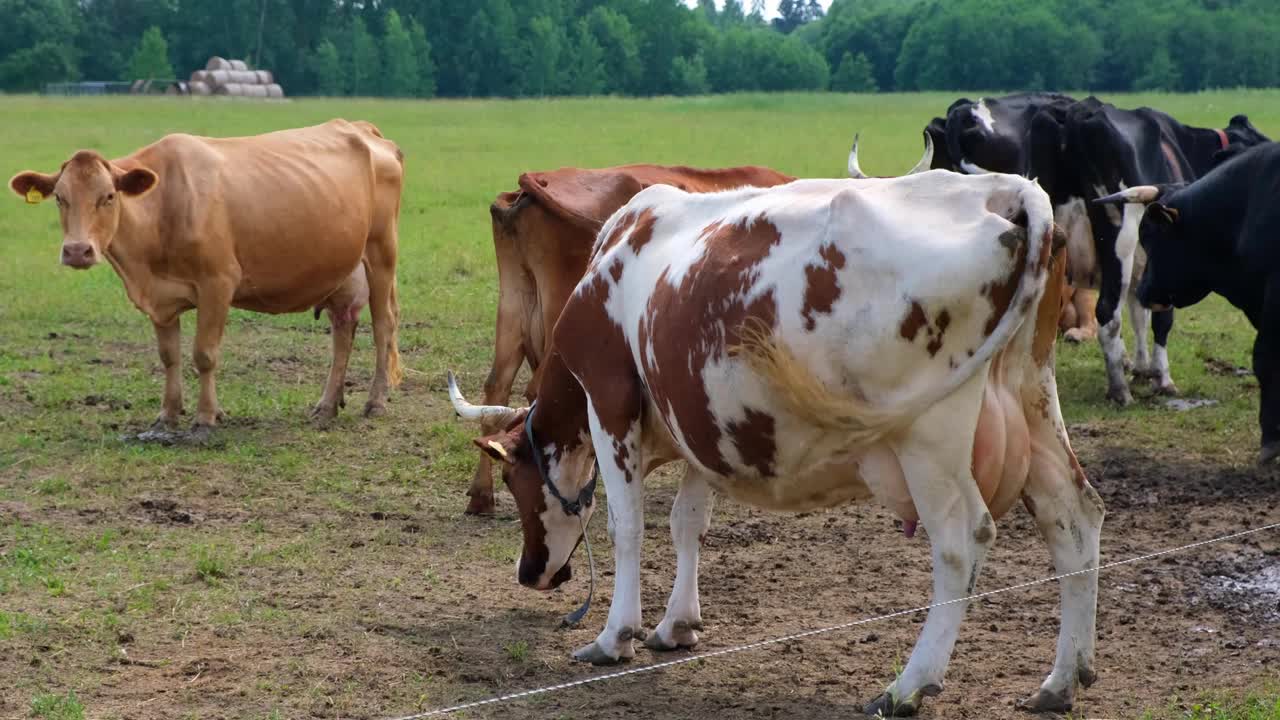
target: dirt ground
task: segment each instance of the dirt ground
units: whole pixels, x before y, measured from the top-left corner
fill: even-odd
[[[122,657],[99,659],[109,677],[94,694],[91,716],[236,718],[256,716],[250,696],[292,672],[300,682],[277,690],[304,698],[305,704],[278,716],[390,717],[605,672],[571,664],[568,653],[591,639],[604,621],[611,588],[610,549],[602,527],[593,527],[597,562],[603,576],[595,607],[578,630],[557,631],[559,617],[580,602],[586,589],[584,557],[574,561],[578,576],[562,590],[545,596],[486,578],[468,578],[461,567],[430,592],[395,590],[381,566],[349,567],[338,584],[304,578],[257,578],[278,588],[265,603],[310,619],[284,635],[204,632],[150,639],[121,638]],[[1104,572],[1098,610],[1098,683],[1080,695],[1079,717],[1130,718],[1209,688],[1246,688],[1276,678],[1280,668],[1280,533],[1273,532]],[[886,512],[868,505],[797,516],[771,515],[722,502],[704,550],[701,577],[705,628],[702,652],[927,603],[930,581],[926,538],[905,539]],[[924,619],[918,615],[460,714],[465,717],[614,718],[852,718],[905,661]],[[1186,462],[1172,449],[1159,458],[1117,448],[1085,426],[1071,428],[1082,460],[1107,506],[1103,551],[1104,563],[1280,519],[1280,477]],[[1050,668],[1057,629],[1057,586],[1050,584],[985,599],[971,608],[950,667],[945,691],[922,712],[927,718],[1019,718],[1014,702],[1032,693]],[[1002,521],[998,538],[978,590],[999,588],[1053,573],[1048,555],[1025,511],[1018,510]],[[647,624],[660,618],[675,565],[664,522],[674,490],[670,476],[649,479],[644,599]],[[207,507],[181,507],[162,499],[137,504],[138,522],[202,525],[239,521],[218,511],[215,497]],[[406,538],[421,532],[431,518],[412,512],[373,513],[350,517],[353,538],[394,525]],[[489,534],[497,523],[516,533],[511,517],[462,520],[458,537]],[[329,687],[354,688],[361,700],[334,702]],[[672,657],[639,648],[632,667]],[[315,518],[274,518],[304,527]],[[419,688],[417,707],[399,707]],[[18,717],[16,706],[6,705],[0,715]],[[37,648],[21,648],[39,665]]]

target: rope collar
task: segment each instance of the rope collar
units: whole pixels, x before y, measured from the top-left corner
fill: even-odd
[[[580,522],[581,533],[580,540],[586,547],[589,563],[589,590],[588,597],[578,609],[567,615],[562,621],[561,628],[573,627],[588,613],[594,594],[595,576],[594,560],[587,532],[587,522],[583,519],[582,510],[593,505],[595,491],[599,475],[599,464],[595,463],[591,479],[579,492],[577,497],[573,500],[565,498],[550,478],[542,459],[542,453],[538,447],[532,428],[532,421],[537,403],[536,399],[530,406],[524,424],[524,431],[529,442],[535,465],[546,489],[560,504],[563,512],[568,516],[576,516]]]

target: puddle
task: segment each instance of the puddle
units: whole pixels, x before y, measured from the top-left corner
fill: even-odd
[[[1217,400],[1200,398],[1198,399],[1186,399],[1177,398],[1165,401],[1165,406],[1178,411],[1186,411],[1202,407],[1207,407],[1219,404]]]
[[[1280,562],[1270,562],[1256,569],[1234,576],[1216,574],[1207,578],[1208,592],[1214,603],[1234,610],[1257,613],[1269,618],[1280,619]]]

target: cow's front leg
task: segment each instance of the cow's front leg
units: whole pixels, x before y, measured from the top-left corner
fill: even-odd
[[[944,402],[920,417],[897,451],[909,490],[931,542],[933,573],[933,600],[934,604],[960,600],[972,594],[988,551],[996,538],[996,529],[969,468],[978,401]],[[917,713],[925,698],[942,692],[944,677],[968,603],[964,601],[936,606],[928,612],[927,619],[906,667],[884,692],[863,709],[868,716],[911,716]],[[980,381],[968,384],[981,391]]]
[[[169,324],[153,323],[160,358],[165,374],[165,381],[161,412],[150,429],[156,433],[175,430],[183,412],[183,392],[181,374],[181,341],[180,319],[175,316]]]
[[[1258,464],[1270,464],[1280,458],[1280,273],[1270,275],[1264,293],[1264,303],[1258,332],[1253,349],[1253,369],[1260,386],[1260,405],[1259,418],[1261,429],[1261,447]]]
[[[1127,309],[1134,334],[1134,346],[1133,375],[1139,377],[1153,377],[1154,369],[1150,350],[1148,333],[1151,322],[1151,311],[1139,304],[1135,293],[1131,291],[1126,296]]]
[[[699,640],[697,631],[702,629],[698,587],[698,566],[700,546],[709,525],[714,493],[700,473],[689,467],[685,474],[672,507],[670,523],[677,564],[675,580],[664,617],[657,627],[645,640],[645,646],[655,650],[670,650],[695,647]]]
[[[209,436],[213,427],[226,416],[220,408],[216,396],[215,377],[219,359],[220,348],[233,290],[231,286],[213,285],[200,288],[197,303],[197,331],[193,348],[193,362],[198,372],[200,392],[196,415],[192,430],[192,440],[203,440]]]
[[[1173,309],[1152,313],[1152,324],[1154,335],[1154,344],[1152,374],[1152,380],[1155,390],[1159,393],[1165,395],[1178,395],[1178,390],[1171,377],[1167,346],[1168,340],[1174,321],[1174,313]]]
[[[589,415],[594,445],[608,500],[609,526],[614,546],[615,568],[615,586],[606,626],[594,641],[574,652],[574,659],[596,665],[613,664],[634,657],[633,639],[641,635],[642,610],[641,605],[640,568],[644,528],[643,513],[643,493],[639,449],[640,423],[637,419],[620,441],[601,429],[594,407],[589,406]]]

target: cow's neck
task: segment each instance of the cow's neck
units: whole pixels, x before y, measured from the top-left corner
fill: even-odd
[[[568,369],[556,349],[552,348],[543,368],[537,391],[537,406],[532,423],[532,428],[538,444],[542,447],[553,443],[562,457],[579,446],[583,438],[590,436],[586,397],[580,384]]]
[[[163,324],[172,320],[168,317],[161,317],[148,291],[153,274],[152,270],[158,249],[158,244],[154,223],[146,222],[141,208],[137,207],[140,200],[123,199],[121,203],[121,215],[115,236],[104,254],[124,284],[127,295],[132,303],[155,322]]]
[[[1183,126],[1179,135],[1179,144],[1196,178],[1202,176],[1212,168],[1212,160],[1215,154],[1224,148],[1223,138],[1226,136],[1218,129],[1189,127]],[[1188,182],[1195,178],[1187,178]]]

